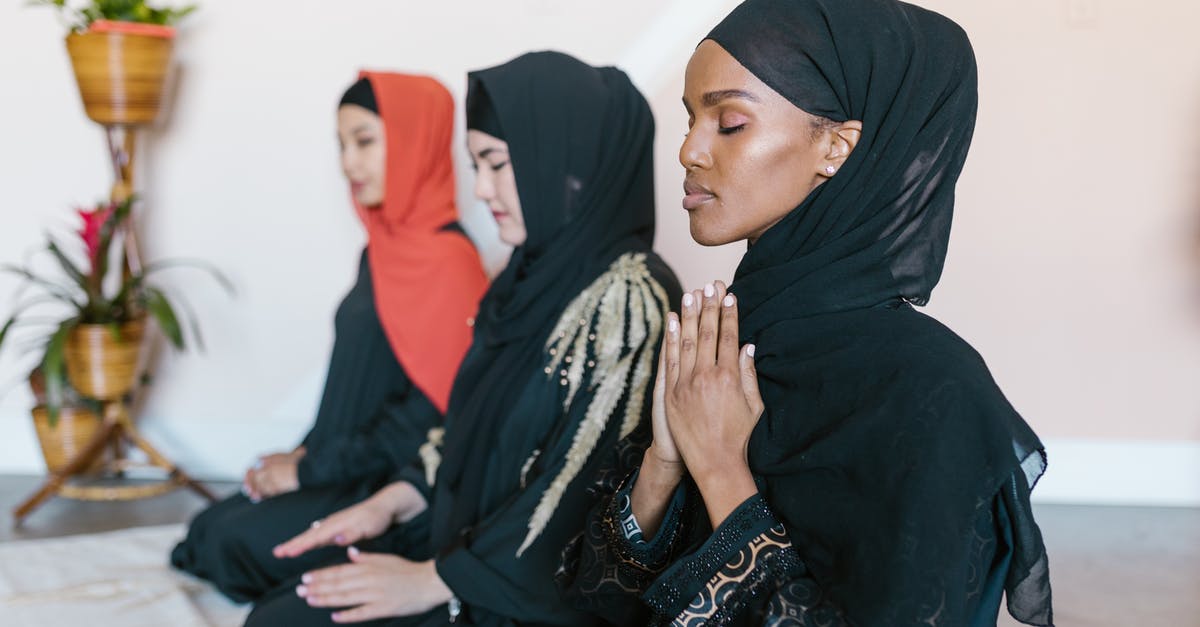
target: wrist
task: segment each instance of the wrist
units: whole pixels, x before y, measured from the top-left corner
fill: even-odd
[[[653,444],[644,453],[642,462],[638,477],[639,482],[645,481],[654,485],[673,489],[681,480],[687,468],[682,461],[674,461],[662,459]]]
[[[425,498],[409,482],[399,481],[388,485],[376,495],[380,502],[395,523],[406,523],[423,511],[426,506]]]
[[[430,587],[430,598],[433,602],[433,607],[447,603],[455,596],[453,592],[448,586],[437,571],[435,560],[428,560],[422,564],[427,572],[427,577]]]

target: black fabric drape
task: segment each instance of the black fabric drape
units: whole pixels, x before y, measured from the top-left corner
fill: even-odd
[[[444,460],[437,480],[457,493],[455,509],[433,525],[435,547],[447,544],[459,530],[476,522],[484,477],[469,471],[476,460],[505,452],[493,450],[494,442],[531,373],[541,371],[545,342],[566,305],[624,252],[651,252],[654,233],[653,137],[655,125],[648,104],[623,72],[615,68],[594,68],[559,52],[537,52],[524,55],[505,64],[468,74],[468,90],[486,89],[507,141],[527,233],[527,241],[515,249],[508,264],[485,295],[476,322],[474,343],[456,379],[448,412]]]
[[[731,289],[739,298],[742,341],[757,343],[756,363],[766,412],[751,438],[749,459],[753,472],[765,482],[764,497],[779,515],[811,572],[854,623],[868,625],[953,624],[963,600],[946,596],[966,559],[958,549],[977,515],[1009,480],[1019,475],[1023,501],[1045,465],[1041,443],[1000,392],[979,355],[952,332],[904,303],[925,304],[940,276],[948,242],[956,183],[970,145],[977,103],[976,68],[972,47],[962,29],[941,15],[894,0],[748,0],[736,9],[708,35],[755,75],[802,110],[838,121],[861,120],[863,136],[841,170],[756,242],[740,262]],[[1045,549],[1028,509],[1011,514],[1018,545],[1008,581],[1009,606],[1018,619],[1039,625],[1052,622]]]

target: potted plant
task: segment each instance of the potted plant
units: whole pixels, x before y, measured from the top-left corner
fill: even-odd
[[[196,9],[194,5],[177,8],[152,8],[143,0],[88,0],[70,3],[66,0],[32,0],[31,4],[55,7],[69,19],[71,32],[67,35],[66,42],[87,116],[105,126],[149,124],[157,117],[170,61],[176,22]]]
[[[37,271],[29,265],[0,265],[0,270],[23,278],[13,312],[0,328],[0,350],[10,343],[14,329],[24,326],[43,329],[41,362],[30,381],[39,403],[35,416],[44,411],[46,427],[52,431],[67,406],[74,416],[97,400],[116,400],[127,394],[137,383],[142,340],[149,317],[178,351],[186,348],[188,340],[200,345],[199,329],[192,320],[181,318],[180,310],[162,289],[147,279],[163,269],[192,265],[208,272],[231,294],[233,289],[226,278],[213,268],[193,261],[160,261],[135,270],[128,263],[126,249],[119,241],[128,224],[133,198],[117,203],[106,203],[78,212],[83,221],[73,255],[51,237],[42,252],[52,258],[60,272],[58,277]]]

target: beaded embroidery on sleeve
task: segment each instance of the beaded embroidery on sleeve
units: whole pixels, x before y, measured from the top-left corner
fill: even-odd
[[[562,405],[567,413],[585,381],[593,394],[567,453],[566,464],[543,494],[528,524],[528,534],[516,554],[519,558],[544,530],[569,484],[576,478],[611,420],[622,399],[626,399],[619,436],[623,439],[636,427],[642,416],[667,304],[666,292],[651,276],[644,253],[628,253],[615,260],[611,267],[568,305],[546,344],[549,361],[544,374],[567,388]]]

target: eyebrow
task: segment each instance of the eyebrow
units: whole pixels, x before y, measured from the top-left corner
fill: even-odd
[[[478,153],[478,157],[482,159],[486,158],[490,155],[497,152],[505,152],[504,148],[494,147],[490,147],[484,149]]]
[[[709,92],[705,93],[701,99],[703,107],[713,107],[728,99],[739,99],[757,103],[761,102],[760,98],[751,92],[739,89],[728,89]],[[685,107],[690,109],[685,97],[684,102]]]

